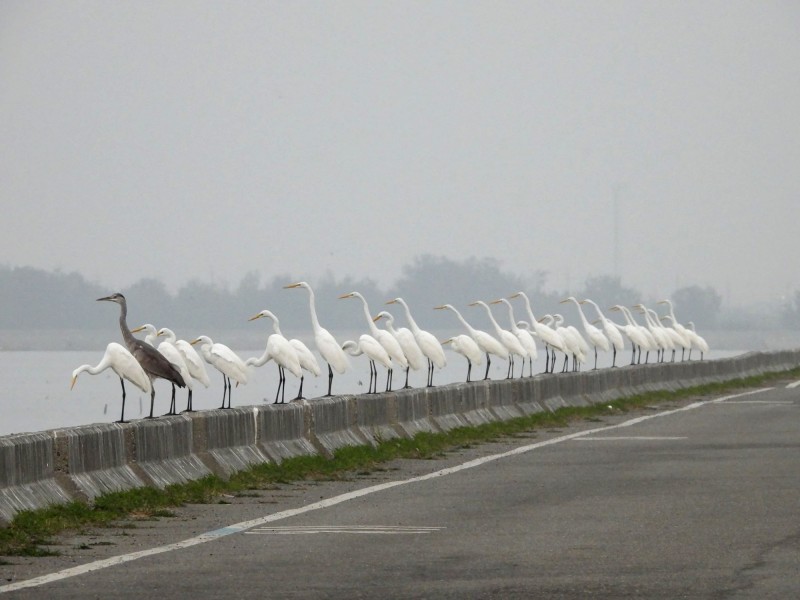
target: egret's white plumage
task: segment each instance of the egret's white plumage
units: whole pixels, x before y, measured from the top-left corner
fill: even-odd
[[[590,345],[593,347],[595,359],[594,368],[597,369],[597,349],[599,348],[607,352],[610,348],[610,344],[608,339],[600,329],[589,323],[584,314],[580,303],[575,297],[571,296],[561,301],[561,303],[565,303],[570,302],[574,303],[577,308],[582,324]]]
[[[701,353],[701,361],[703,358],[705,353],[708,353],[710,349],[708,344],[706,340],[696,332],[694,322],[690,320],[687,324],[687,330],[691,339],[693,347],[696,347]]]
[[[468,367],[466,379],[467,384],[471,381],[471,369],[473,364],[480,365],[483,359],[483,353],[478,345],[469,335],[463,334],[459,334],[441,342],[443,345],[450,344],[453,350],[465,357],[468,363]]]
[[[392,364],[389,355],[383,347],[375,338],[368,334],[363,334],[359,337],[358,342],[348,340],[343,344],[342,349],[353,356],[366,355],[370,363],[370,380],[368,393],[376,393],[377,383],[377,370],[375,367],[375,361],[390,369]]]
[[[524,360],[528,355],[527,351],[522,344],[518,337],[513,333],[500,327],[487,303],[479,300],[471,303],[469,306],[481,306],[485,309],[490,320],[495,330],[496,338],[508,349],[509,358],[507,378],[513,378],[513,356],[519,356],[523,361],[523,369],[524,367]]]
[[[500,298],[491,302],[490,304],[504,303],[508,307],[511,332],[516,336],[526,351],[529,359],[530,369],[530,374],[532,377],[532,362],[538,358],[538,352],[533,335],[528,328],[522,328],[517,323],[514,314],[513,307],[509,300],[504,298]],[[523,364],[524,367],[524,359]]]
[[[670,320],[671,318],[672,328],[678,332],[682,339],[682,348],[691,350],[692,342],[691,336],[686,328],[677,320],[675,316],[672,302],[668,298],[657,302],[657,304],[666,304],[668,307]],[[684,351],[682,351],[682,361],[684,357]]]
[[[411,315],[410,309],[405,301],[400,297],[387,301],[387,304],[400,304],[404,308],[407,321],[417,343],[420,349],[428,361],[428,368],[427,387],[433,387],[433,376],[434,366],[442,370],[446,365],[446,358],[441,344],[437,338],[432,334],[420,328]]]
[[[568,351],[563,338],[552,328],[544,325],[534,316],[529,298],[525,293],[520,291],[510,296],[511,299],[522,296],[530,321],[529,325],[531,333],[537,335],[546,346],[546,353],[549,346],[553,351],[552,360],[548,355],[545,372],[552,372],[555,364],[555,349],[567,355]]]
[[[200,352],[204,359],[218,370],[223,376],[224,384],[223,399],[221,408],[226,408],[225,403],[226,393],[228,398],[228,404],[227,408],[231,408],[231,378],[238,384],[246,384],[248,379],[247,367],[242,359],[226,345],[220,343],[216,343],[206,335],[201,335],[191,342],[192,345],[200,344]]]
[[[578,370],[578,363],[582,363],[586,362],[589,346],[578,330],[573,325],[563,326],[564,318],[561,314],[552,314],[553,326],[556,331],[564,339],[569,352],[573,357],[573,370]],[[565,356],[564,370],[566,370],[567,361]]]
[[[438,310],[450,310],[455,313],[457,317],[467,330],[469,334],[479,347],[486,355],[487,361],[487,366],[484,380],[488,378],[489,369],[491,362],[490,355],[495,355],[503,359],[508,359],[509,352],[505,345],[486,332],[481,330],[477,330],[468,323],[457,309],[450,304],[445,304],[434,308]]]
[[[332,382],[333,378],[333,370],[342,375],[349,366],[349,362],[347,356],[332,334],[326,329],[321,326],[318,320],[315,307],[315,296],[312,288],[307,282],[302,281],[283,286],[286,289],[301,287],[307,290],[309,294],[309,307],[315,343],[319,353],[328,365],[329,376],[327,397],[331,395]]]
[[[281,396],[281,404],[285,399],[285,375],[284,370],[288,369],[295,377],[302,378],[302,369],[298,353],[290,342],[281,332],[278,318],[271,311],[264,309],[249,319],[250,321],[265,317],[272,320],[274,333],[268,336],[265,350],[261,357],[247,359],[244,365],[259,367],[273,359],[278,366],[279,376],[279,384],[274,403],[278,403],[278,397]]]
[[[426,362],[426,358],[416,341],[415,337],[409,329],[402,327],[398,329],[394,329],[394,318],[388,311],[382,311],[372,320],[376,322],[383,317],[386,321],[386,328],[397,340],[407,360],[406,377],[404,389],[409,388],[408,379],[409,368],[416,370],[421,369]]]
[[[401,346],[395,337],[388,331],[379,329],[375,324],[371,315],[367,301],[362,294],[354,291],[340,296],[339,299],[353,298],[357,298],[361,300],[364,314],[367,321],[371,336],[378,341],[387,353],[393,364],[397,364],[406,370],[409,364]],[[386,391],[390,391],[392,378],[393,367],[388,367],[387,378]]]
[[[624,340],[618,326],[604,315],[600,308],[595,302],[587,298],[580,303],[589,303],[594,307],[603,326],[603,332],[611,343],[612,351],[613,349],[612,367],[616,366],[615,362],[617,353],[624,350]]]
[[[178,339],[174,332],[168,328],[160,328],[156,334],[157,337],[165,337],[165,343],[172,344],[178,351],[184,360],[185,365],[189,373],[191,381],[198,381],[208,388],[210,384],[210,379],[202,359],[191,344],[187,341],[182,339]],[[193,412],[192,401],[192,387],[188,386],[187,412]]]
[[[120,423],[124,422],[124,415],[126,394],[124,380],[128,380],[147,394],[151,394],[151,379],[128,349],[116,342],[111,342],[107,346],[101,361],[95,366],[87,364],[80,366],[73,371],[70,389],[74,387],[78,377],[81,373],[86,372],[92,375],[97,375],[110,367],[120,379],[122,390],[122,409]]]

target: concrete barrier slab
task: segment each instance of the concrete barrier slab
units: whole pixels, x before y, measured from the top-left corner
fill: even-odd
[[[430,419],[439,431],[448,431],[457,428],[471,426],[470,422],[464,417],[462,407],[462,397],[460,387],[471,384],[451,384],[432,388],[426,388],[424,392],[427,398]]]
[[[363,394],[355,396],[356,416],[356,426],[362,435],[374,446],[385,440],[394,439],[401,437],[400,431],[393,426],[397,422],[396,399],[394,392],[367,395]]]
[[[416,388],[418,389],[398,390],[395,394],[395,408],[397,419],[395,426],[404,437],[411,438],[422,432],[433,433],[436,429],[429,417],[428,403],[425,388]]]
[[[256,444],[256,409],[252,407],[238,407],[231,409],[222,410],[220,409],[191,413],[194,451],[214,472],[226,478],[235,472],[245,470],[253,465],[269,462],[269,457],[260,450]]]
[[[131,423],[134,434],[134,453],[137,467],[150,479],[155,487],[163,488],[169,485],[183,483],[199,479],[213,473],[209,467],[194,453],[193,440],[193,420],[187,415],[175,416],[149,420],[139,420]]]
[[[56,481],[54,468],[55,454],[52,432],[18,434],[0,437],[0,522],[10,522],[16,513],[25,510],[35,510],[55,504],[65,504],[73,499]]]
[[[287,458],[317,454],[317,450],[311,441],[309,428],[311,416],[307,408],[307,402],[298,400],[290,403],[258,407],[256,416],[257,424],[257,446],[274,461],[278,463]]]
[[[145,486],[146,484],[129,465],[129,447],[126,441],[126,432],[131,428],[126,424],[109,423],[54,430],[53,434],[56,447],[57,468],[69,478],[82,496],[89,500],[109,492],[117,492]]]
[[[328,398],[317,399],[307,402],[311,413],[312,433],[312,441],[319,447],[320,451],[331,457],[338,448],[368,444],[369,440],[356,429],[355,406],[355,399],[351,396],[339,396]]]

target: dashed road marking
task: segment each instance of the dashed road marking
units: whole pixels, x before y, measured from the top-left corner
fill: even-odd
[[[320,526],[297,526],[275,527],[259,527],[243,532],[252,535],[300,535],[329,533],[338,534],[379,534],[386,535],[409,534],[426,534],[446,529],[443,527],[421,526],[333,526],[318,525]]]

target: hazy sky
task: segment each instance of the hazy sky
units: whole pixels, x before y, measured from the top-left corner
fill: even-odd
[[[521,274],[547,269],[550,289],[578,288],[588,275],[614,274],[614,197],[618,198],[618,272],[624,283],[650,293],[667,293],[682,285],[711,283],[733,304],[774,299],[800,287],[797,253],[800,202],[800,4],[792,1],[590,2],[537,1],[139,2],[4,0],[0,5],[0,197],[0,264],[77,271],[112,290],[153,275],[175,289],[192,278],[236,285],[249,270],[267,279],[288,273],[312,282],[327,273],[372,278],[387,287],[417,255],[497,257],[506,270]]]

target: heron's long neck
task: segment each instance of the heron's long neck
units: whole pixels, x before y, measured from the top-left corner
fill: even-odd
[[[589,299],[584,300],[591,304],[595,309],[600,319],[604,322],[606,321],[606,317],[605,316],[601,311],[598,305],[593,301]]]
[[[528,314],[530,320],[532,325],[538,322],[533,313],[532,309],[531,304],[527,296],[523,294],[522,296],[524,300]]]
[[[126,321],[127,315],[127,306],[125,302],[121,302],[120,305],[120,311],[119,324],[123,339],[128,349],[132,352],[136,345],[137,339],[134,337],[129,328]]]
[[[489,318],[498,334],[499,335],[501,328],[494,317],[490,307],[486,304],[481,304],[486,310]]]
[[[516,321],[511,303],[506,301],[507,302],[505,302],[508,307],[509,313],[509,318],[511,323],[511,327],[512,331],[515,331],[520,328],[517,326]]]
[[[278,318],[273,316],[273,332],[283,337],[283,335],[281,332]]]

